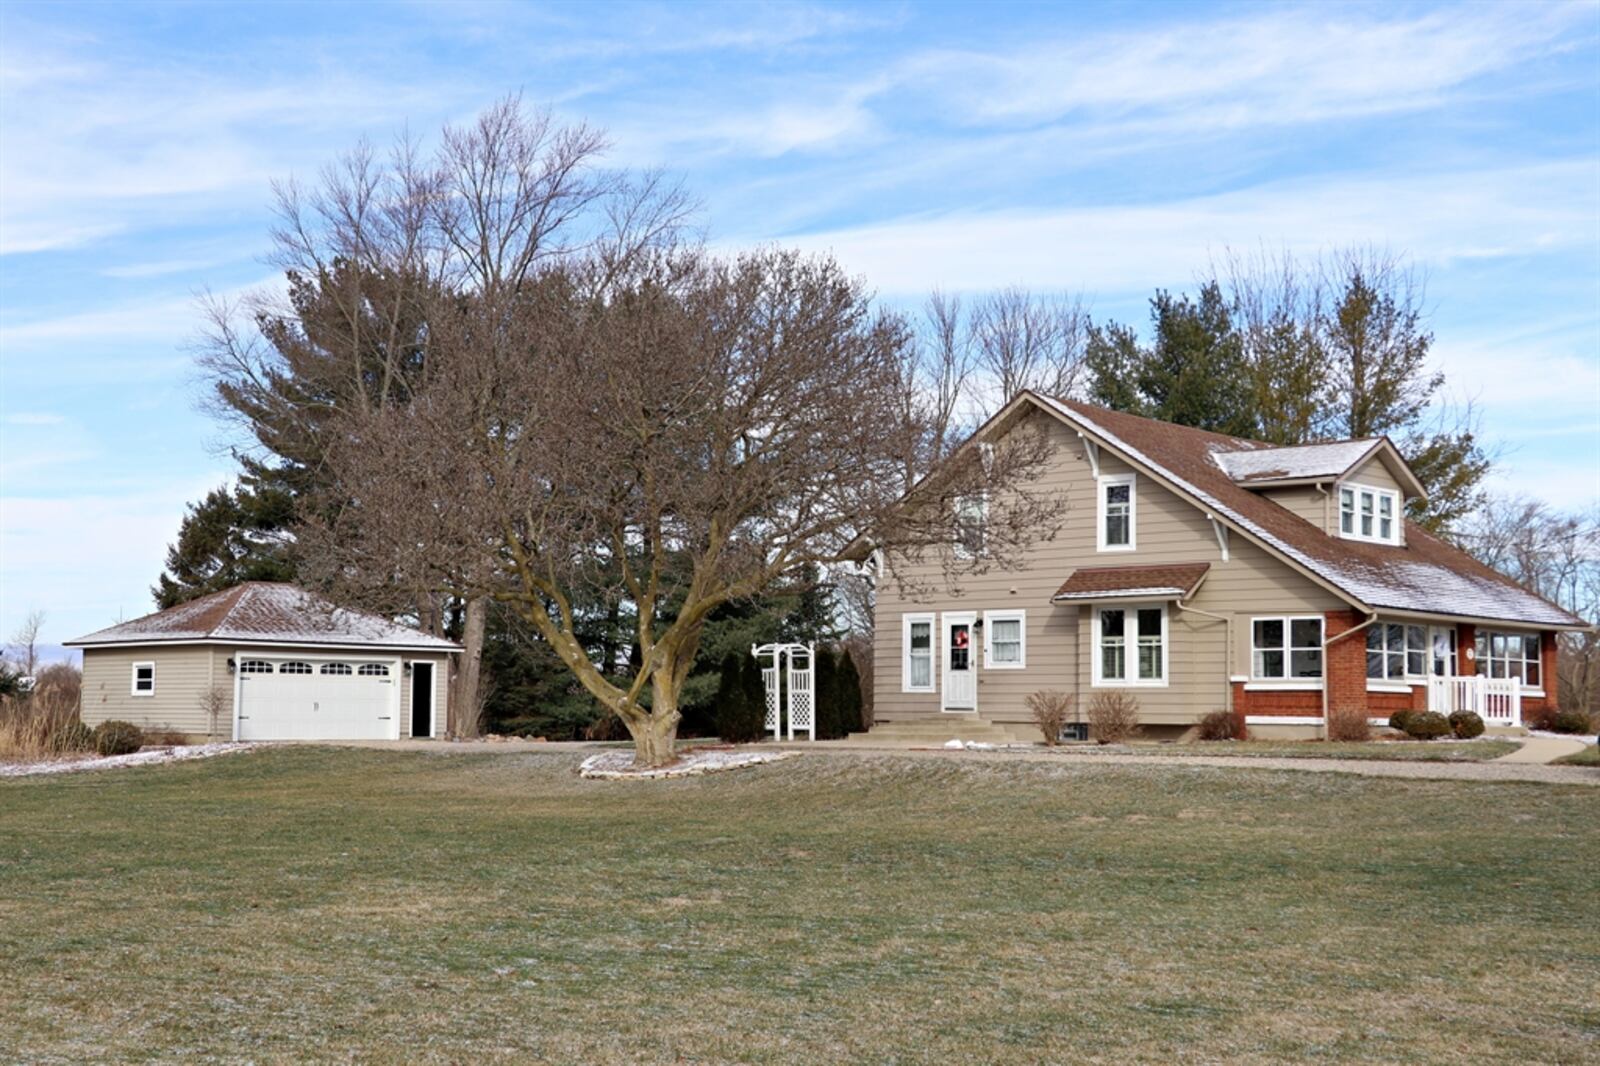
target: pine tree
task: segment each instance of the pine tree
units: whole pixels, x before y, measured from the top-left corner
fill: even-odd
[[[813,666],[814,706],[817,739],[827,740],[834,739],[841,735],[837,686],[837,659],[829,646],[821,645],[816,648]]]
[[[219,488],[188,508],[175,542],[168,547],[165,569],[151,591],[159,607],[163,609],[249,581],[293,581],[295,574],[287,533],[294,503],[286,494],[273,490],[254,491],[243,483],[237,489]]]

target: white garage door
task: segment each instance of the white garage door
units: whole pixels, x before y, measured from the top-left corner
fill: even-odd
[[[239,654],[236,658],[239,681],[239,740],[388,739],[395,737],[400,663],[362,659],[322,660]]]

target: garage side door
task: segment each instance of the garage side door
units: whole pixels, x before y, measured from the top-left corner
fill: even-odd
[[[239,730],[240,740],[390,739],[395,736],[396,690],[399,683],[397,662],[362,659],[334,660],[299,659],[292,656],[241,656],[237,656],[240,689]]]

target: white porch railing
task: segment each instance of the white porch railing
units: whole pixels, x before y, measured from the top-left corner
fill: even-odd
[[[1486,724],[1502,726],[1521,726],[1522,681],[1516,678],[1491,678],[1475,674],[1471,676],[1429,676],[1428,681],[1428,709],[1446,715],[1458,711],[1471,711],[1478,714]]]

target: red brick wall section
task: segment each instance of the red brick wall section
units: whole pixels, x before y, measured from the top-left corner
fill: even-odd
[[[1232,682],[1235,712],[1251,716],[1270,716],[1321,717],[1322,711],[1320,691],[1246,691],[1244,682]]]
[[[1330,712],[1341,710],[1361,710],[1368,707],[1368,694],[1366,690],[1366,659],[1364,634],[1354,634],[1330,645],[1325,654],[1325,683],[1328,687],[1328,704]],[[1352,611],[1328,611],[1325,617],[1325,639],[1329,639],[1360,625],[1365,618],[1361,613]]]
[[[1558,709],[1559,697],[1558,649],[1557,634],[1553,631],[1546,631],[1541,634],[1541,666],[1540,688],[1544,690],[1545,696],[1525,696],[1522,703],[1525,722],[1533,712],[1550,713]]]

